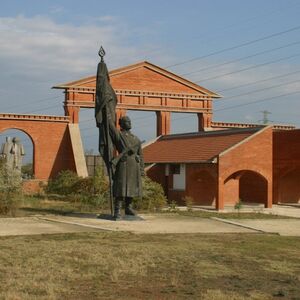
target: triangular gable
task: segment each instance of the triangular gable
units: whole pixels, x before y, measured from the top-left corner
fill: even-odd
[[[219,98],[219,95],[177,75],[168,71],[148,62],[143,62],[131,65],[110,71],[111,83],[114,89],[141,90],[145,91],[192,94],[200,94],[212,97],[213,98]],[[95,88],[96,82],[96,76],[90,76],[79,80],[58,85],[53,87],[62,89],[71,88]]]

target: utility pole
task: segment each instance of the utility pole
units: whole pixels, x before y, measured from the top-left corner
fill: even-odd
[[[264,110],[260,112],[263,113],[263,119],[259,121],[262,122],[264,124],[269,124],[271,122],[268,118],[268,115],[272,113],[266,110]]]

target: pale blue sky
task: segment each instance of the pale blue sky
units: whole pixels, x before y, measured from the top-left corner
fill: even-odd
[[[257,122],[262,119],[262,110],[270,111],[269,119],[279,123],[290,123],[300,127],[300,107],[299,103],[300,91],[300,24],[299,20],[300,0],[204,0],[169,1],[120,0],[100,1],[93,0],[79,1],[11,0],[1,2],[0,21],[0,90],[1,112],[8,112],[47,114],[63,114],[62,104],[63,92],[50,89],[54,85],[95,74],[98,59],[97,52],[101,43],[107,51],[106,61],[110,70],[143,60],[149,61],[187,78],[207,88],[222,94],[223,98],[214,103],[216,121]],[[142,139],[149,140],[155,136],[155,124],[154,113],[131,113],[135,133]],[[86,149],[97,148],[97,132],[94,126],[92,110],[82,110],[80,116],[83,141]],[[172,132],[191,131],[196,130],[196,116],[172,114]],[[29,140],[23,136],[24,143],[30,144]],[[258,103],[244,105],[254,101]]]

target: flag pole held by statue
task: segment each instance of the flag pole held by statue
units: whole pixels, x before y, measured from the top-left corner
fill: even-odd
[[[113,186],[113,172],[112,168],[111,161],[113,157],[113,147],[111,138],[109,132],[109,120],[108,113],[114,121],[115,117],[115,113],[116,97],[112,94],[113,90],[110,85],[109,80],[109,76],[108,71],[106,65],[104,61],[105,51],[101,45],[98,55],[100,56],[101,60],[98,65],[97,72],[96,84],[95,105],[95,115],[97,127],[99,128],[99,151],[103,159],[106,166],[109,180],[109,196],[110,202],[111,214],[113,217],[114,211]]]

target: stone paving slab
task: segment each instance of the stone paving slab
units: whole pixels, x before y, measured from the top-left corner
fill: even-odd
[[[252,233],[257,232],[256,230],[219,222],[215,220],[190,217],[184,217],[153,215],[140,215],[145,221],[113,221],[94,218],[85,218],[66,216],[53,216],[41,217],[49,221],[59,222],[78,225],[89,226],[103,230],[120,231],[127,231],[137,233],[147,233],[151,234],[158,233]]]
[[[36,217],[25,217],[23,218],[0,218],[0,236],[26,235],[48,234],[61,233],[65,233],[93,231],[98,230],[94,228],[85,227],[76,225],[59,223],[40,219]]]
[[[242,226],[246,226],[248,228],[257,229],[255,230],[260,230],[267,233],[276,233],[283,236],[300,236],[300,219],[278,219],[252,220],[248,219],[240,220],[232,220],[234,219],[228,221],[234,222]]]
[[[285,216],[296,218],[300,218],[300,207],[298,206],[277,205],[273,205],[272,209],[269,211],[273,214]]]

